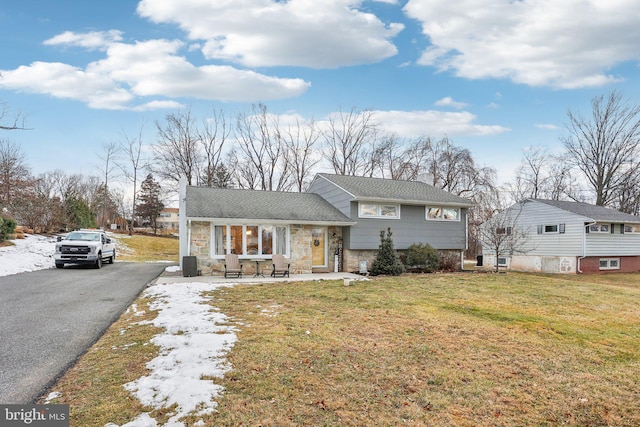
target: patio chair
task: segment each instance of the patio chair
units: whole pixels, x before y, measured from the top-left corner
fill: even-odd
[[[236,275],[236,277],[241,278],[242,276],[242,264],[240,264],[238,254],[227,254],[225,257],[225,265],[224,263],[225,271],[224,276],[226,279],[230,275]]]
[[[289,275],[290,263],[286,263],[284,256],[280,254],[275,254],[272,256],[273,266],[273,271],[271,272],[271,276],[275,277],[280,274],[282,277],[290,277]]]

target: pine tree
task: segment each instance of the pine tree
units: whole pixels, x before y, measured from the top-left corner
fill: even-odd
[[[391,229],[387,228],[386,237],[384,229],[380,231],[380,238],[381,242],[379,248],[376,258],[372,263],[371,274],[376,275],[384,274],[387,275],[401,275],[404,271],[404,266],[401,262],[396,251],[395,251],[393,242]]]
[[[66,229],[73,230],[83,228],[92,228],[96,227],[96,223],[94,215],[86,201],[80,197],[73,195],[65,199],[65,207],[67,222]]]
[[[136,206],[136,212],[143,220],[145,219],[149,221],[150,226],[151,226],[155,235],[157,232],[157,219],[165,205],[160,201],[161,187],[159,183],[154,180],[152,174],[148,174],[145,180],[141,183],[141,187],[138,196],[138,202]]]

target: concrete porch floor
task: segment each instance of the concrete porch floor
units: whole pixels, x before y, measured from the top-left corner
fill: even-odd
[[[168,283],[181,283],[194,282],[217,283],[244,283],[242,284],[289,282],[308,281],[333,280],[341,280],[348,279],[351,281],[363,281],[370,280],[366,277],[361,275],[344,272],[336,273],[293,274],[290,277],[270,277],[267,273],[265,277],[259,276],[254,278],[252,274],[245,275],[241,278],[226,278],[223,276],[204,276],[186,277],[174,275],[163,275],[157,278],[154,282],[159,284]]]

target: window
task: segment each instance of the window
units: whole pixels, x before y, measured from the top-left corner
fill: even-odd
[[[217,258],[221,258],[228,253],[232,253],[249,258],[253,257],[260,258],[265,257],[269,258],[274,253],[288,255],[289,250],[288,227],[284,226],[262,225],[247,225],[243,226],[227,225],[217,225],[213,227],[212,236],[212,257]]]
[[[599,261],[599,269],[602,270],[609,270],[620,269],[620,259],[618,258],[601,258]]]
[[[506,257],[498,257],[497,262],[498,267],[507,267],[508,265],[508,261]]]
[[[629,225],[625,224],[624,226],[623,224],[623,233],[627,234],[628,233],[640,233],[640,226],[638,225]]]
[[[593,224],[589,226],[589,232],[592,233],[610,233],[610,224]]]
[[[400,218],[400,206],[392,204],[385,204],[367,203],[359,202],[359,217],[379,218],[392,219],[396,219]]]
[[[499,227],[501,228],[496,228],[496,234],[499,235],[511,235],[512,233],[512,227]]]
[[[444,207],[426,207],[426,219],[429,220],[460,221],[460,209],[456,208]]]
[[[560,224],[554,224],[538,225],[537,228],[537,234],[564,234],[566,230],[566,224],[562,223]]]

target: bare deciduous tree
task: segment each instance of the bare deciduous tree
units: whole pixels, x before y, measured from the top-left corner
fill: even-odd
[[[121,147],[125,154],[126,158],[119,163],[119,166],[124,175],[131,184],[133,188],[131,208],[131,216],[129,230],[129,235],[133,235],[133,230],[136,211],[136,200],[138,177],[139,172],[147,166],[147,161],[142,157],[143,149],[143,139],[142,134],[143,128],[141,127],[136,137],[129,137],[124,131],[122,136]]]
[[[494,215],[479,227],[480,236],[483,246],[490,250],[495,259],[495,271],[499,271],[499,258],[509,256],[520,253],[525,253],[531,250],[530,244],[529,231],[517,226],[517,220],[521,212],[521,205],[517,204],[510,208],[498,213]]]
[[[116,160],[116,156],[120,147],[117,142],[111,142],[103,145],[103,153],[98,155],[99,159],[103,161],[104,165],[103,175],[104,179],[103,184],[104,188],[102,192],[103,197],[102,206],[101,218],[96,222],[105,228],[107,224],[106,217],[107,219],[107,210],[109,202],[109,180],[117,168],[115,160]]]
[[[278,117],[268,113],[266,105],[261,104],[253,105],[250,113],[245,112],[238,114],[236,122],[236,130],[237,146],[232,152],[232,164],[236,166],[239,187],[273,191],[288,191],[291,187],[287,147],[282,138]]]
[[[327,130],[323,133],[326,149],[323,153],[324,158],[328,161],[336,174],[356,176],[372,175],[376,163],[375,149],[377,145],[378,133],[378,126],[374,119],[374,114],[370,111],[358,111],[354,108],[347,112],[341,110],[329,118]]]
[[[219,170],[225,166],[222,161],[223,149],[231,133],[232,128],[228,125],[226,117],[222,111],[213,111],[212,116],[203,119],[201,128],[196,129],[197,139],[200,143],[204,151],[202,170],[199,176],[203,184],[209,187],[215,186],[219,179],[219,175],[225,171]]]
[[[199,149],[200,138],[189,109],[175,114],[170,114],[166,116],[164,124],[156,122],[158,140],[154,146],[155,158],[154,172],[157,176],[177,184],[182,176],[187,180],[188,185],[196,185],[199,167],[201,160],[201,153]]]
[[[7,104],[3,102],[0,102],[0,130],[25,130],[24,121],[24,117],[20,113],[12,114]],[[13,115],[13,118],[9,117]]]
[[[30,179],[31,175],[30,169],[27,165],[24,154],[18,145],[7,140],[0,140],[0,207],[6,207],[10,206],[13,200],[27,185]]]
[[[566,127],[570,135],[561,138],[568,154],[568,161],[582,172],[595,196],[595,205],[609,205],[613,203],[621,189],[625,187],[630,176],[635,176],[640,163],[636,161],[640,152],[640,106],[630,104],[622,98],[621,94],[615,91],[607,97],[599,96],[593,98],[591,104],[592,108],[591,117],[587,117],[569,110],[568,114],[569,122]]]
[[[291,171],[291,178],[294,182],[295,188],[298,192],[302,192],[310,181],[313,169],[320,161],[320,156],[315,154],[314,149],[320,137],[320,133],[314,120],[302,124],[296,119],[296,123],[283,130],[281,135],[283,140],[286,145],[288,153],[289,170]]]

